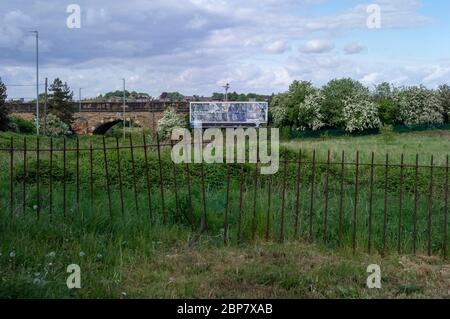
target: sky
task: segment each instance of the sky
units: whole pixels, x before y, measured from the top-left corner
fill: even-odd
[[[36,96],[35,81],[35,39],[29,30],[38,30],[40,38],[40,85],[46,76],[52,81],[56,76],[67,82],[77,97],[81,87],[83,96],[93,96],[122,88],[122,78],[126,79],[127,89],[157,96],[164,91],[179,91],[186,95],[209,95],[213,92],[221,92],[223,84],[230,83],[232,91],[268,94],[286,91],[293,80],[306,80],[320,86],[335,78],[352,77],[371,87],[385,80],[399,86],[422,84],[432,88],[444,83],[450,83],[450,0],[380,0],[376,1],[340,0],[133,0],[122,1],[102,0],[0,0],[0,76],[8,88],[8,97],[30,99]],[[68,28],[67,19],[74,17],[66,10],[71,3],[80,7],[80,28]]]

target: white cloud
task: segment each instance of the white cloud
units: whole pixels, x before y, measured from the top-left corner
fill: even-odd
[[[266,49],[268,53],[275,54],[280,54],[286,52],[288,49],[288,47],[285,41],[281,40],[276,40],[278,41],[275,41],[266,46]]]
[[[357,54],[367,50],[367,47],[363,44],[359,42],[353,42],[355,43],[350,43],[345,46],[344,48],[344,52],[348,55]]]
[[[324,53],[332,51],[334,49],[334,45],[332,41],[321,39],[315,39],[307,42],[300,48],[300,52],[301,51],[305,53]]]

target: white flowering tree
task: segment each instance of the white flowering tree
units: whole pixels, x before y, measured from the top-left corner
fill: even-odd
[[[181,115],[177,114],[176,110],[173,108],[168,108],[164,113],[163,117],[158,121],[158,126],[157,130],[159,134],[162,139],[169,139],[174,128],[182,128],[186,127],[186,119]]]
[[[47,136],[56,137],[66,136],[72,134],[72,132],[69,126],[65,123],[58,117],[52,113],[48,113],[46,118],[46,122],[45,129],[46,130],[42,132]],[[42,118],[41,117],[40,124],[41,126],[43,122],[44,122]],[[37,121],[35,118],[35,125],[37,125]],[[43,127],[40,128],[43,129]]]
[[[397,97],[399,108],[399,120],[404,124],[409,126],[419,124],[439,124],[444,122],[444,117],[443,115],[444,111],[441,102],[436,94],[433,90],[429,90],[423,86],[418,87],[414,86],[412,87],[403,88],[399,93]]]
[[[381,124],[379,116],[379,106],[374,102],[370,98],[365,91],[360,91],[344,99],[343,118],[345,125],[345,130],[349,132],[360,131],[365,131],[363,130],[378,128]]]
[[[284,125],[287,120],[288,110],[287,111],[288,96],[284,92],[273,97],[269,111],[272,119],[272,122],[274,126],[280,128]]]
[[[316,90],[310,94],[306,96],[304,102],[300,103],[298,107],[298,115],[299,129],[303,130],[311,130],[315,131],[321,128],[325,125],[321,111],[321,105],[324,99],[323,93],[319,90]]]

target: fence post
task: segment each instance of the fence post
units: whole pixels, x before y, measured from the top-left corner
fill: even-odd
[[[90,173],[90,179],[89,177],[90,183],[90,187],[89,191],[90,195],[90,205],[91,213],[92,213],[94,209],[93,200],[94,196],[93,195],[94,190],[93,181],[93,150],[92,139],[90,139],[89,152]]]
[[[414,225],[413,226],[413,252],[414,256],[416,254],[417,232],[417,218],[418,198],[418,182],[419,162],[419,154],[416,154],[415,176],[414,191],[414,202],[413,221]]]
[[[310,210],[309,215],[309,241],[312,242],[313,240],[313,216],[314,210],[315,190],[315,183],[316,163],[316,151],[314,148],[313,155],[312,167],[311,184]]]
[[[67,185],[66,187],[67,179],[67,152],[66,139],[64,136],[63,145],[63,214],[64,218],[66,216],[67,204],[67,198],[66,200],[67,192]]]
[[[345,151],[342,151],[341,166],[340,187],[340,192],[339,213],[339,227],[338,231],[339,245],[343,244],[342,243],[343,221],[343,206],[344,188],[344,184],[345,164]]]
[[[121,167],[121,162],[120,151],[119,140],[116,136],[116,150],[117,160],[118,170],[119,186],[119,190],[121,209],[122,217],[124,217],[125,213],[124,207],[123,188],[122,174]]]
[[[206,194],[206,190],[204,174],[204,165],[202,160],[201,167],[201,175],[202,189],[202,193],[203,211],[204,225],[204,229],[202,230],[205,230],[207,226],[207,211]]]
[[[175,196],[176,210],[176,218],[180,223],[181,221],[181,212],[179,202],[178,190],[177,175],[176,165],[175,162],[172,161],[172,166],[174,185]],[[174,144],[172,138],[170,141],[172,151]]]
[[[23,213],[25,216],[26,210],[26,196],[27,198],[26,191],[26,182],[28,178],[27,165],[27,139],[25,136],[23,142],[24,147],[23,154],[23,160],[24,164],[23,173],[24,177],[23,181],[22,190],[23,195],[22,198],[22,207]]]
[[[148,204],[149,210],[149,214],[150,222],[153,222],[152,205],[152,201],[150,185],[149,169],[148,162],[148,158],[147,149],[148,149],[145,132],[143,132],[144,153],[145,165],[146,176],[147,192]]]
[[[163,224],[167,224],[167,216],[165,208],[164,188],[163,175],[162,165],[161,158],[161,152],[160,147],[161,149],[159,134],[160,133],[156,132],[157,146],[158,161],[159,165],[160,184],[161,200],[162,210],[163,220]]]
[[[106,144],[106,140],[104,136],[103,137],[103,149],[104,159],[105,169],[106,185],[108,197],[108,201],[110,218],[112,219],[113,216],[112,211],[111,192],[110,185],[110,181],[108,167],[107,153]]]
[[[327,242],[328,233],[328,214],[329,194],[329,179],[331,160],[331,154],[330,150],[328,150],[327,157],[327,165],[325,179],[324,191],[325,197],[324,218],[324,223],[323,228],[324,226],[324,231],[323,238],[324,242]]]
[[[444,231],[443,240],[443,253],[444,259],[447,259],[447,255],[448,245],[447,241],[448,223],[448,209],[449,189],[449,157],[447,154],[446,161],[446,168],[445,170],[446,174],[445,183],[445,194],[444,215],[444,222],[443,233]]]
[[[49,153],[50,157],[49,168],[49,212],[50,222],[52,222],[53,212],[53,138],[50,138],[50,149]]]
[[[188,192],[189,210],[189,221],[193,230],[194,227],[193,214],[193,212],[192,195],[191,184],[191,177],[189,164],[190,163],[186,162],[186,167],[187,185]]]
[[[41,210],[40,203],[40,149],[40,140],[38,136],[36,139],[36,161],[37,159],[36,166],[36,198],[37,204],[36,202],[37,212],[37,218],[39,221],[40,217],[40,208]]]
[[[390,155],[386,154],[385,168],[385,172],[384,195],[384,207],[383,228],[383,244],[382,253],[384,256],[387,246],[387,212],[388,206],[387,208],[388,196],[388,180],[389,160],[389,156]]]
[[[226,196],[226,201],[224,217],[224,244],[227,245],[228,243],[228,223],[229,205],[229,201],[230,181],[230,167],[231,166],[227,165],[227,177]]]
[[[259,159],[256,164],[255,170],[254,183],[254,187],[253,206],[252,227],[252,240],[254,240],[257,226],[256,221],[256,211],[257,197],[258,177]]]
[[[243,164],[241,164],[241,170],[239,194],[239,209],[237,225],[237,241],[240,242],[241,240],[241,226],[243,211],[243,193],[244,175],[244,171]]]
[[[283,179],[282,198],[281,217],[280,226],[280,232],[279,241],[282,242],[284,241],[284,234],[285,214],[285,210],[286,192],[287,166],[288,160],[287,155],[285,158],[284,165]]]
[[[80,208],[80,154],[79,139],[77,136],[76,143],[76,203],[77,215],[80,215],[80,211],[81,213],[81,219],[83,225],[84,223],[84,216]]]
[[[372,228],[373,208],[373,192],[374,172],[374,152],[372,152],[371,157],[370,177],[369,186],[369,193],[370,191],[369,198],[369,212],[368,239],[368,254],[371,254],[372,242]]]
[[[428,255],[431,256],[432,252],[432,216],[433,202],[432,204],[433,196],[433,177],[434,161],[434,157],[432,154],[431,158],[430,169],[429,190],[428,211]]]
[[[294,226],[294,238],[297,239],[298,235],[298,229],[300,210],[300,199],[301,179],[301,174],[302,150],[299,150],[298,157],[297,175],[296,184],[296,196],[295,213],[296,211]]]
[[[138,215],[139,215],[138,196],[137,185],[136,181],[137,179],[136,174],[135,163],[134,152],[134,148],[132,138],[132,134],[130,134],[129,137],[129,141],[131,157],[132,166],[133,184],[134,195],[135,209],[135,214]]]
[[[356,154],[355,183],[354,204],[354,208],[352,222],[353,226],[352,237],[352,244],[353,254],[357,253],[356,252],[356,242],[357,222],[357,213],[359,194],[359,152],[358,150]]]
[[[268,241],[270,236],[270,228],[271,210],[271,206],[272,188],[272,175],[269,175],[268,186],[268,201],[267,210],[266,223],[265,240]]]
[[[10,140],[10,187],[10,217],[13,218],[14,212],[14,185],[13,181],[14,177],[14,144],[13,137],[11,137]]]
[[[399,195],[399,201],[398,222],[398,227],[397,244],[397,248],[398,254],[401,254],[401,240],[402,224],[403,204],[403,194],[404,174],[404,154],[401,154],[400,178],[400,183],[399,188],[400,186]]]

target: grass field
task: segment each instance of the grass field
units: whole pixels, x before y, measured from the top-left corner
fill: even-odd
[[[401,154],[405,154],[405,163],[415,164],[416,154],[420,155],[419,159],[421,164],[425,165],[429,164],[432,154],[435,158],[435,163],[443,165],[446,161],[446,157],[450,152],[450,131],[446,130],[429,130],[429,131],[395,134],[388,136],[379,135],[332,137],[297,139],[284,142],[282,145],[296,150],[301,149],[311,152],[316,148],[319,158],[325,160],[327,155],[327,151],[330,149],[335,158],[340,158],[342,151],[346,151],[348,160],[354,160],[356,152],[360,150],[362,162],[370,163],[371,157],[371,152],[375,152],[375,161],[378,163],[384,163],[386,153],[389,153],[391,160],[400,163]]]
[[[9,198],[9,153],[2,152],[0,166],[3,178],[0,182],[1,221],[0,226],[0,298],[26,297],[124,298],[133,297],[228,297],[321,298],[436,297],[449,298],[450,266],[437,255],[442,254],[444,209],[443,192],[444,170],[435,169],[431,249],[437,257],[424,257],[429,239],[427,220],[430,199],[423,195],[418,198],[417,248],[419,256],[411,258],[413,233],[413,169],[405,169],[405,178],[400,245],[404,257],[396,255],[399,217],[398,169],[392,169],[389,176],[387,219],[387,255],[382,258],[378,254],[383,248],[382,236],[384,201],[384,172],[382,167],[375,170],[372,243],[374,255],[366,255],[368,240],[368,168],[361,167],[356,229],[357,254],[351,254],[352,249],[355,173],[350,165],[345,173],[342,237],[339,242],[339,166],[332,167],[330,172],[327,237],[323,239],[325,206],[324,179],[326,170],[323,165],[317,167],[314,207],[311,214],[310,195],[311,166],[303,166],[300,194],[298,237],[294,236],[296,193],[295,184],[297,164],[288,165],[284,228],[285,244],[278,243],[281,228],[282,186],[283,169],[273,177],[271,208],[269,212],[269,242],[264,241],[267,224],[268,177],[261,177],[258,182],[255,218],[253,218],[254,170],[251,166],[244,166],[243,202],[242,217],[240,221],[242,242],[238,241],[240,165],[233,165],[230,192],[229,225],[230,246],[223,246],[223,216],[226,205],[225,194],[226,168],[222,165],[205,165],[205,176],[208,229],[192,252],[186,248],[193,235],[188,218],[190,212],[184,167],[177,167],[179,211],[177,211],[174,189],[173,169],[166,150],[162,155],[168,225],[163,224],[156,152],[150,149],[149,156],[153,224],[150,220],[142,149],[137,149],[134,155],[136,160],[135,175],[131,167],[129,149],[120,149],[124,203],[124,217],[121,210],[117,155],[114,149],[108,150],[113,210],[110,218],[104,175],[103,154],[100,149],[93,154],[94,202],[90,203],[89,138],[81,138],[80,143],[80,207],[76,207],[76,157],[72,151],[67,154],[67,216],[62,215],[63,200],[62,152],[53,153],[52,217],[50,221],[49,154],[45,150],[40,157],[40,220],[36,219],[37,190],[36,185],[36,160],[32,150],[27,156],[28,174],[24,184],[22,152],[14,156],[14,209],[11,216]],[[387,143],[382,136],[294,140],[283,144],[293,151],[285,154],[295,157],[299,148],[305,149],[304,160],[311,160],[311,150],[316,149],[320,160],[325,160],[327,150],[331,149],[337,162],[343,149],[349,154],[360,150],[362,162],[370,160],[370,152],[376,152],[377,161],[384,162],[384,152],[389,151],[392,161],[404,153],[408,161],[415,162],[415,153],[420,152],[424,164],[429,164],[425,158],[434,155],[438,164],[443,164],[450,143],[445,131],[429,131],[392,136]],[[202,200],[200,167],[191,166],[194,227],[197,228],[202,211]],[[372,263],[381,264],[383,272],[383,290],[370,290],[365,287],[366,267]],[[65,285],[67,264],[78,263],[82,269],[83,290],[69,291]],[[424,167],[420,171],[419,190],[424,195],[428,188],[428,170]],[[0,145],[5,148],[9,146],[9,133],[0,137]],[[135,209],[134,180],[137,184],[138,211]],[[23,137],[14,136],[16,145],[20,147]],[[29,148],[35,147],[35,139],[28,137]],[[41,148],[48,149],[49,141],[42,139]],[[75,148],[75,140],[68,140],[68,148]],[[53,146],[60,148],[63,141],[56,139]],[[101,139],[95,137],[93,145],[101,146]],[[107,139],[107,146],[114,147],[115,140]],[[25,205],[22,191],[25,184],[26,190]],[[255,240],[250,239],[255,225]],[[312,239],[316,244],[307,244],[307,239]],[[134,144],[142,143],[137,135]],[[312,238],[309,225],[312,220]]]

